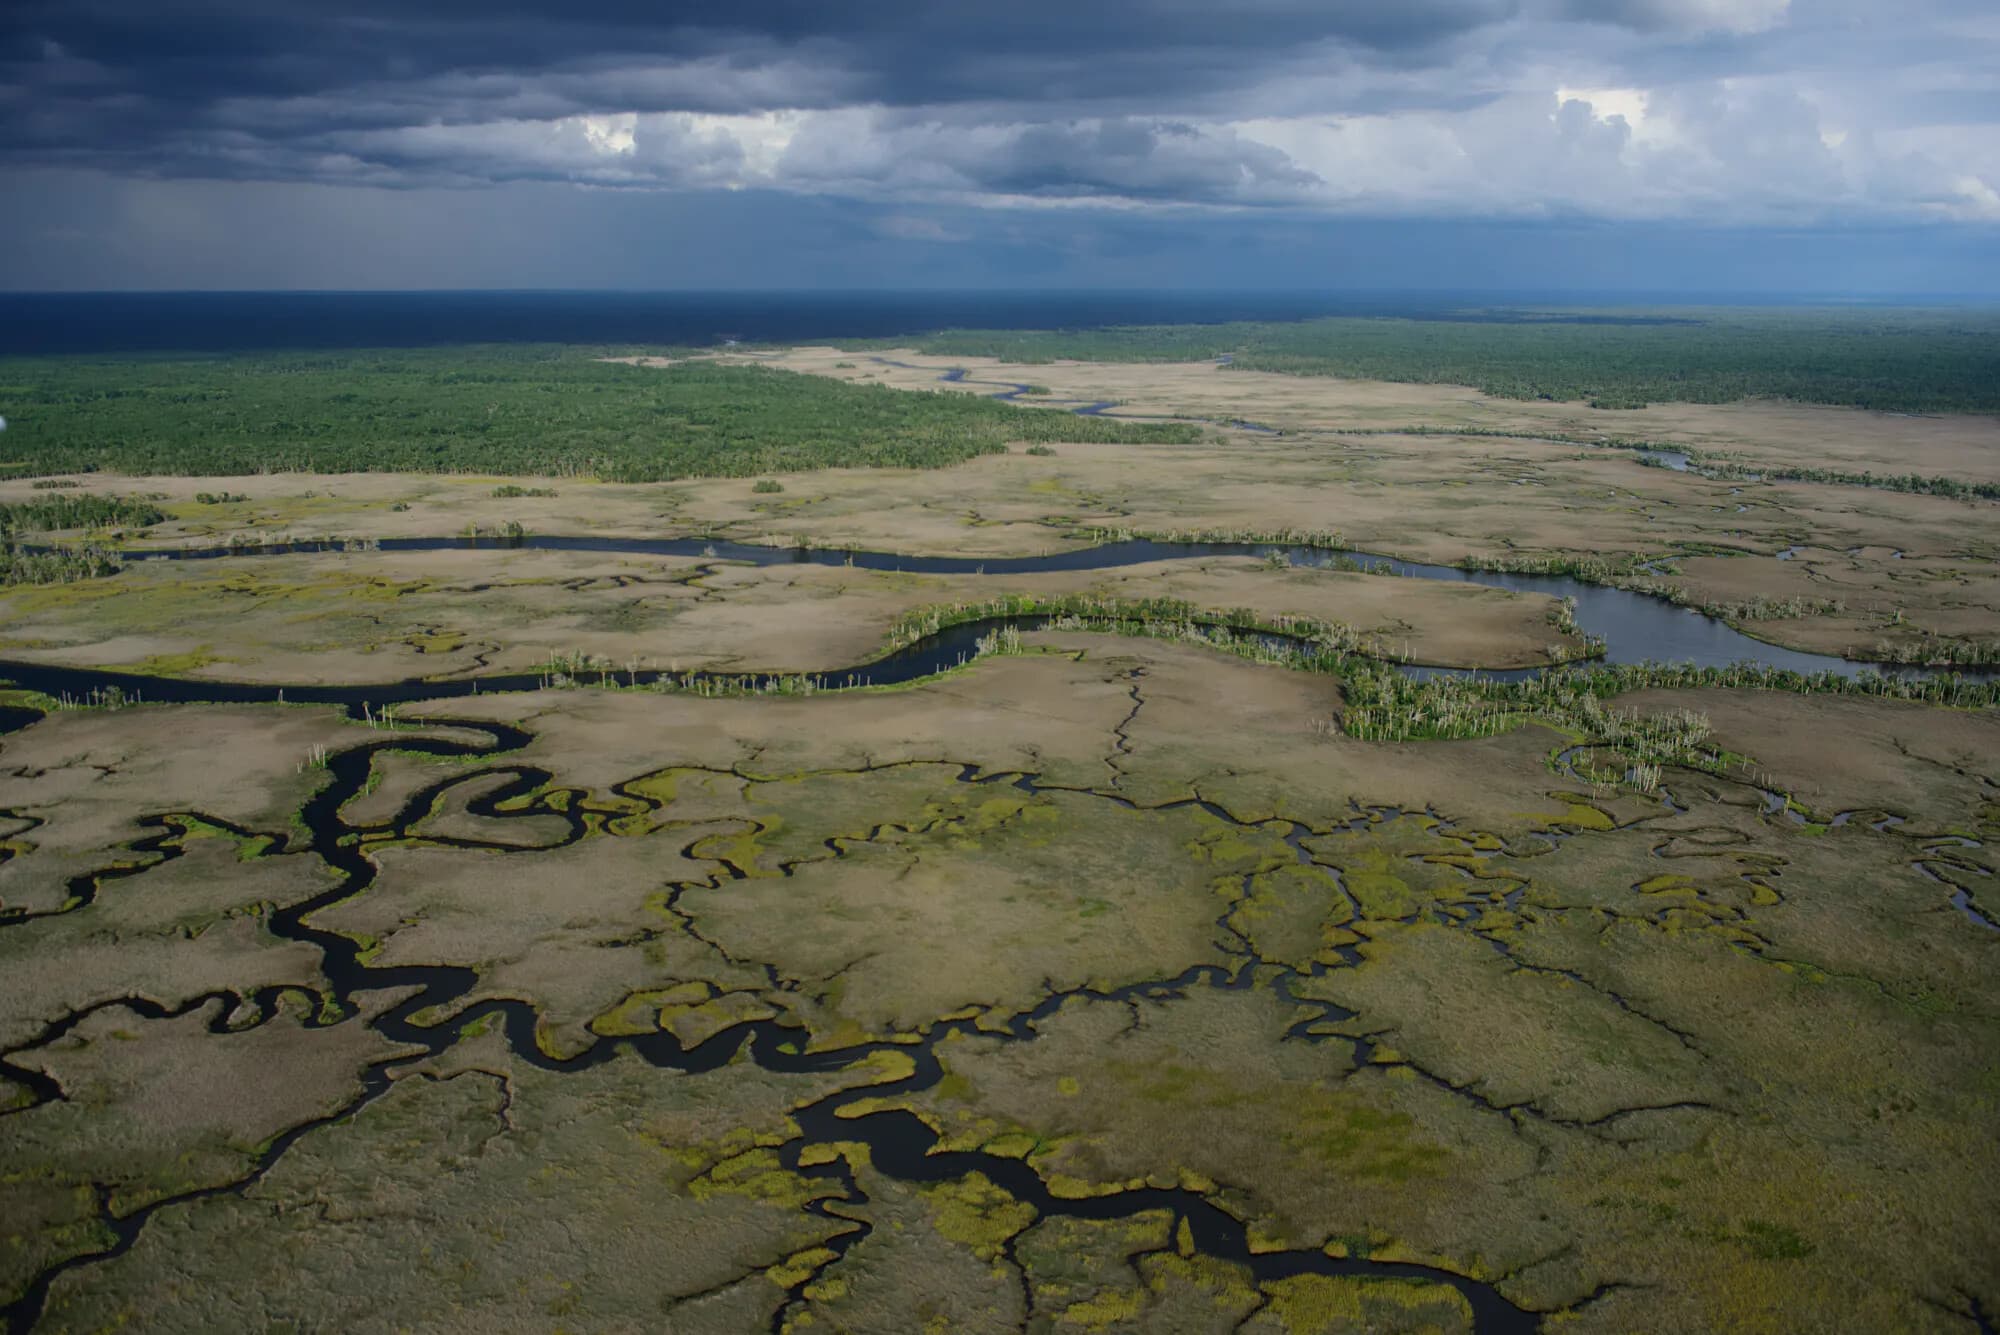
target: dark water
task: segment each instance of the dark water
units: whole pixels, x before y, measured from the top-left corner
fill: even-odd
[[[38,710],[0,705],[0,734],[17,731],[39,721],[43,714]]]
[[[1670,318],[1610,311],[1547,316],[1532,307],[1575,305],[1576,295],[1522,293],[1043,291],[902,292],[563,292],[559,291],[0,294],[0,354],[239,351],[291,348],[404,347],[497,342],[707,345],[726,340],[785,341],[835,337],[890,337],[949,328],[1070,329],[1114,325],[1298,319],[1338,315],[1497,322],[1674,323]],[[1646,295],[1600,294],[1592,302],[1646,304]]]

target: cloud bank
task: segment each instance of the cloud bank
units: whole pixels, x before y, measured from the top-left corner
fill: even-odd
[[[14,0],[0,19],[0,170],[156,180],[297,183],[429,192],[557,183],[604,191],[727,192],[854,201],[878,207],[880,234],[942,245],[971,233],[939,216],[958,209],[1284,218],[1589,219],[1790,227],[2000,222],[2000,14],[1980,0],[1403,0],[1129,0],[1116,6],[1034,0],[980,7],[905,0],[745,0],[705,7],[618,0],[562,8],[518,0]]]

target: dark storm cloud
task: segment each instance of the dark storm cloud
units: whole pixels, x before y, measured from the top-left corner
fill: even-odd
[[[704,7],[625,0],[562,8],[542,1],[267,0],[21,0],[0,21],[0,52],[11,62],[34,64],[55,46],[165,99],[197,102],[234,96],[297,97],[370,82],[404,82],[454,71],[501,70],[520,75],[609,59],[763,59],[782,49],[839,54],[857,78],[853,93],[873,101],[908,102],[1086,93],[1085,78],[1116,88],[1168,74],[1205,86],[1239,77],[1267,55],[1329,40],[1387,52],[1419,48],[1510,16],[1516,0],[1242,0],[1218,5],[1181,0],[1132,0],[1114,5],[1038,0],[989,6],[904,0],[840,4],[753,0]]]
[[[978,125],[928,119],[870,124],[868,134],[855,133],[843,119],[806,127],[794,137],[776,171],[779,177],[797,186],[854,194],[936,193],[1060,200],[1112,195],[1128,200],[1201,204],[1283,203],[1321,181],[1278,150],[1227,131],[1138,118],[1107,118],[1084,122]]]
[[[567,8],[523,0],[19,0],[0,14],[0,162],[223,178],[337,180],[390,184],[564,176],[558,163],[499,159],[478,145],[456,156],[447,142],[390,143],[375,132],[615,113],[746,114],[774,109],[911,108],[1004,121],[1193,108],[1204,99],[1237,97],[1275,74],[1408,62],[1513,15],[1518,0],[1243,0],[1226,4],[1140,0],[1115,5],[1046,0],[980,6],[915,0],[840,5],[758,0],[703,7],[622,0]],[[994,170],[1030,193],[1099,189],[1073,151],[1092,136],[1113,152],[1113,174],[1143,196],[1180,174],[1200,188],[1211,171],[1262,182],[1302,175],[1266,151],[1245,147],[1233,169],[1169,129],[1108,128],[1017,135],[1012,166]],[[1118,155],[1120,135],[1142,135],[1168,150],[1157,169],[1143,169]],[[1403,94],[1376,89],[1372,98],[1384,106]],[[1038,144],[1051,154],[1045,163],[1025,160]]]
[[[744,0],[704,5],[615,0],[14,0],[0,6],[0,169],[91,169],[131,177],[431,188],[546,182],[624,190],[745,190],[838,195],[892,206],[1097,204],[1467,214],[1811,219],[1841,212],[2000,217],[2000,167],[1975,128],[1994,121],[2000,29],[1982,0],[1903,0],[1890,22],[1878,0],[931,0]]]
[[[1210,138],[1185,125],[1124,121],[1090,126],[1052,125],[1031,127],[975,171],[981,186],[1002,193],[1053,194],[1087,194],[1109,185],[1127,197],[1214,200],[1227,200],[1246,184],[1257,189],[1313,184],[1320,178],[1295,166],[1284,154],[1265,145]]]
[[[1176,97],[1254,81],[1268,65],[1320,48],[1392,55],[1424,49],[1509,16],[1514,0],[1343,0],[1262,0],[1223,4],[1139,0],[1115,5],[1038,0],[987,6],[910,1],[846,4],[748,0],[706,7],[625,1],[559,8],[547,3],[353,0],[25,0],[0,16],[0,82],[33,95],[9,99],[8,139],[60,143],[64,124],[95,133],[122,119],[126,135],[156,134],[212,117],[235,101],[301,101],[320,116],[360,125],[393,123],[414,114],[617,110],[726,112],[863,102],[904,105],[974,101],[1091,100],[1140,94]],[[803,81],[762,81],[756,70],[812,71]],[[678,67],[694,72],[685,80],[616,72]]]

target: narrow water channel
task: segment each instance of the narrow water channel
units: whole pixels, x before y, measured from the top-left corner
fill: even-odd
[[[640,538],[587,535],[530,535],[517,538],[437,537],[383,538],[374,548],[384,552],[523,549],[710,558],[762,566],[802,564],[914,573],[999,576],[1114,569],[1152,562],[1235,556],[1282,557],[1296,567],[1357,565],[1395,577],[1446,581],[1575,599],[1577,625],[1607,643],[1606,663],[1686,663],[1705,668],[1749,664],[1804,673],[1831,672],[1847,678],[1869,673],[1910,677],[1938,675],[1940,670],[1902,665],[1874,664],[1786,648],[1751,637],[1714,618],[1656,596],[1592,584],[1564,575],[1518,574],[1463,569],[1364,552],[1301,545],[1243,542],[1165,542],[1137,538],[1038,556],[1010,557],[924,556],[844,548],[787,548],[702,538]],[[186,549],[137,549],[124,554],[131,560],[205,560],[244,556],[344,551],[339,542],[304,541],[257,547]],[[1960,675],[1984,679],[2000,672],[1991,666],[1958,669]]]
[[[454,1046],[466,1032],[494,1020],[516,1058],[547,1071],[575,1073],[628,1054],[661,1069],[691,1074],[710,1071],[742,1055],[774,1073],[841,1071],[883,1050],[910,1057],[913,1073],[890,1084],[858,1084],[794,1111],[801,1134],[780,1152],[786,1169],[835,1182],[840,1194],[813,1210],[845,1226],[825,1244],[838,1257],[870,1233],[872,1222],[823,1210],[826,1204],[866,1205],[868,1197],[844,1161],[801,1166],[806,1144],[863,1141],[874,1169],[898,1181],[933,1184],[978,1172],[1044,1217],[1114,1219],[1165,1210],[1204,1253],[1245,1266],[1262,1282],[1306,1273],[1425,1281],[1450,1286],[1465,1298],[1479,1331],[1514,1335],[1539,1329],[1541,1316],[1513,1305],[1492,1286],[1451,1271],[1415,1264],[1334,1257],[1316,1249],[1253,1251],[1247,1225],[1190,1189],[1148,1188],[1082,1199],[1055,1196],[1027,1162],[976,1151],[938,1152],[939,1135],[909,1111],[883,1108],[856,1115],[855,1102],[930,1088],[943,1076],[936,1045],[951,1033],[1015,1042],[1035,1042],[1038,1024],[1073,1000],[1163,999],[1201,985],[1237,989],[1253,986],[1254,968],[1198,964],[1179,975],[1101,991],[1084,988],[1053,993],[999,1030],[978,1030],[971,1019],[933,1026],[915,1043],[866,1042],[835,1051],[810,1052],[807,1031],[779,1020],[746,1021],[690,1046],[668,1031],[601,1039],[582,1051],[560,1058],[541,1050],[536,1009],[526,1001],[494,997],[460,1006],[481,984],[476,969],[454,965],[377,965],[365,962],[357,941],[311,923],[315,912],[366,891],[379,874],[363,838],[408,835],[445,789],[494,771],[448,775],[408,798],[398,813],[380,825],[354,825],[343,812],[367,788],[377,757],[394,752],[471,760],[499,760],[533,740],[526,729],[487,721],[434,719],[431,726],[462,730],[484,740],[392,735],[336,753],[327,760],[331,779],[300,811],[310,850],[337,874],[338,884],[315,896],[275,911],[266,920],[271,935],[315,947],[332,1004],[308,1024],[337,1023],[357,1010],[360,994],[410,988],[410,994],[370,1021],[371,1028],[421,1054],[390,1059],[367,1069],[360,1094],[340,1110],[282,1134],[262,1152],[248,1178],[153,1202],[122,1216],[103,1215],[111,1240],[106,1250],[62,1261],[37,1275],[20,1299],[0,1310],[10,1335],[26,1335],[39,1321],[58,1276],[129,1252],[156,1213],[253,1187],[303,1136],[351,1117],[391,1089],[399,1073]],[[139,997],[102,1000],[64,1017],[0,1058],[0,1068],[45,1102],[62,1094],[35,1071],[4,1059],[56,1042],[90,1012],[124,1004],[150,1016],[180,1014],[222,996],[224,1016],[251,1004],[266,1021],[278,1012],[285,988],[273,988],[247,998],[212,993],[170,1009]],[[467,813],[492,821],[566,814],[570,828],[557,843],[533,850],[490,845],[504,856],[529,856],[585,838],[585,822],[571,806],[509,804],[554,782],[549,771],[518,764],[503,767],[512,778],[468,801]],[[1038,792],[1033,775],[985,775],[968,763],[958,778],[972,784],[1003,782]],[[166,824],[147,844],[169,860],[181,855]],[[73,912],[95,899],[97,875],[73,885]],[[1241,825],[1218,806],[1189,799],[1219,818]],[[778,1331],[792,1306],[788,1300],[771,1319]],[[34,920],[0,920],[0,929]]]

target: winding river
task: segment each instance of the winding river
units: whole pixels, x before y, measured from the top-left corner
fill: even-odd
[[[1438,580],[1575,599],[1577,625],[1606,642],[1605,663],[1673,662],[1713,668],[1745,663],[1802,673],[1938,676],[1939,669],[1865,663],[1785,648],[1750,637],[1717,619],[1650,595],[1585,583],[1568,576],[1487,572],[1310,546],[1239,542],[1168,542],[1134,539],[1040,556],[1002,557],[919,556],[853,549],[785,548],[708,539],[539,535],[504,539],[458,537],[381,539],[374,549],[386,552],[521,549],[696,557],[761,565],[803,564],[918,573],[1000,576],[1113,569],[1152,562],[1215,557],[1279,555],[1296,567],[1359,566],[1393,577]],[[535,689],[546,681],[538,673],[412,680],[356,686],[269,686],[177,679],[0,659],[0,677],[49,694],[80,696],[112,687],[153,701],[276,700],[351,704],[366,700],[379,704],[496,691]],[[874,661],[808,675],[817,689],[902,683],[958,666],[973,654],[976,640],[999,622],[978,622],[947,629]],[[141,549],[126,553],[128,559],[185,561],[346,550],[341,542],[305,542],[249,548]],[[1406,666],[1402,670],[1414,676],[1458,675],[1500,680],[1527,678],[1548,669],[1485,670]],[[761,684],[775,679],[776,673],[693,673]],[[620,675],[627,684],[644,684],[676,673],[654,671]],[[2000,668],[1961,669],[1967,678],[1991,678]],[[1031,618],[1016,623],[1031,630],[1042,623]]]

